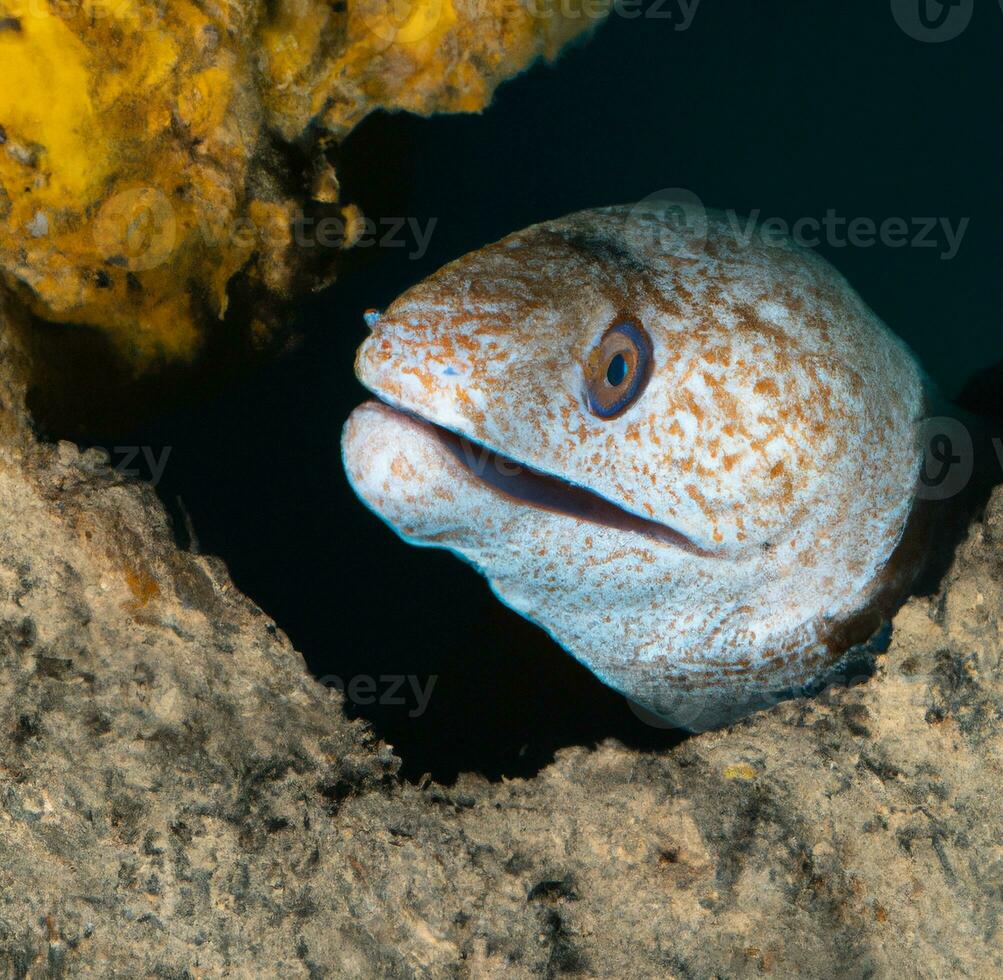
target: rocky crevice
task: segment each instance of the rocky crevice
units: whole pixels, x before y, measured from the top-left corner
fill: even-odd
[[[24,408],[17,350],[0,334],[0,864],[0,968],[8,977],[117,976],[449,977],[988,976],[1003,971],[999,920],[1003,906],[1001,610],[1003,606],[1003,489],[969,533],[937,595],[910,601],[896,617],[891,645],[869,681],[790,703],[663,751],[636,751],[609,740],[594,750],[568,748],[534,779],[495,782],[467,773],[452,787],[402,783],[393,749],[343,714],[340,696],[314,681],[278,626],[233,586],[221,561],[180,551],[154,492],[112,471],[99,453],[36,443]]]

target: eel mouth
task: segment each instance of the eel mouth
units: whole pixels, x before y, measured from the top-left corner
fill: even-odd
[[[715,553],[702,548],[684,534],[660,522],[644,518],[628,511],[592,491],[536,469],[495,451],[465,435],[461,435],[413,412],[392,406],[386,406],[395,412],[409,417],[426,427],[430,433],[477,481],[512,501],[535,508],[601,526],[640,535],[650,540],[703,557],[718,557]]]

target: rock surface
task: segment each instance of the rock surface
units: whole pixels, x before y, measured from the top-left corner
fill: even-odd
[[[663,752],[633,752],[616,743],[566,750],[535,779],[491,783],[471,773],[449,788],[401,783],[393,750],[343,714],[339,695],[315,682],[278,627],[233,587],[221,562],[179,550],[161,505],[148,487],[125,481],[96,454],[34,442],[23,406],[18,354],[5,330],[0,341],[0,973],[13,977],[502,977],[987,976],[1003,974],[999,919],[1003,909],[1003,671],[999,620],[1003,606],[1003,489],[968,535],[938,596],[912,600],[897,616],[891,648],[871,680],[809,701],[788,702],[724,731],[701,735]]]

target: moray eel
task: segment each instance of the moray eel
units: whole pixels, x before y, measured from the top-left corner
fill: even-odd
[[[905,546],[921,470],[925,380],[911,354],[824,259],[787,241],[740,240],[721,214],[683,223],[655,208],[609,207],[539,224],[454,261],[404,294],[377,318],[357,355],[356,375],[378,399],[360,405],[344,425],[343,461],[355,493],[408,543],[450,549],[485,575],[499,600],[540,626],[602,681],[671,723],[698,731],[730,721],[824,675],[850,643],[866,638],[908,584],[912,564]]]

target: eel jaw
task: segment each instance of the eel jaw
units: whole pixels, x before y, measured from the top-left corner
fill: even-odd
[[[372,400],[358,407],[346,425],[343,446],[346,469],[358,495],[382,516],[397,525],[366,492],[358,465],[353,420],[359,422],[360,412],[379,412],[384,423],[397,423],[404,429],[410,428],[443,449],[462,469],[467,480],[499,498],[511,508],[524,507],[619,531],[702,557],[716,557],[715,553],[702,548],[685,535],[666,525],[629,512],[606,498],[560,477],[543,472],[509,457],[414,412],[395,407],[381,400]]]

